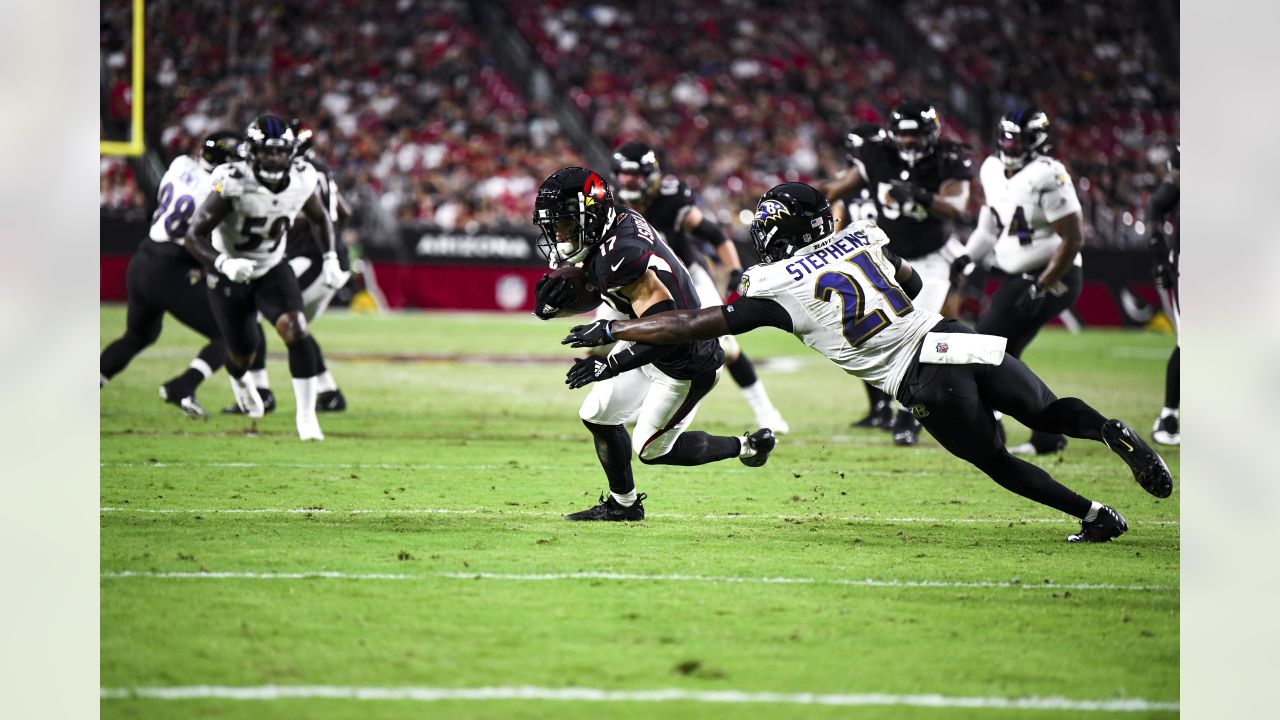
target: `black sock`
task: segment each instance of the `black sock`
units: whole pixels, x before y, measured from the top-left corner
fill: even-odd
[[[289,364],[291,376],[295,378],[310,378],[319,374],[319,347],[311,336],[307,335],[303,338],[287,345]]]
[[[1175,348],[1167,364],[1165,383],[1165,407],[1178,410],[1180,401],[1180,346]]]
[[[646,460],[641,456],[641,461],[647,464],[659,464],[693,466],[738,457],[741,451],[741,439],[733,436],[714,436],[701,431],[687,431],[678,438],[670,451],[660,457]]]
[[[753,364],[744,353],[740,353],[738,358],[733,362],[728,365],[728,369],[735,383],[740,387],[748,387],[756,383],[758,379],[754,369]]]
[[[876,408],[878,404],[889,400],[888,394],[870,384],[864,382],[864,386],[867,392],[869,407],[872,411]]]
[[[189,368],[179,376],[165,383],[171,393],[170,397],[183,398],[194,394],[198,386],[205,378],[201,372],[193,368]]]
[[[1034,501],[1082,519],[1088,512],[1092,504],[1090,500],[1083,497],[1059,483],[1040,467],[1012,456],[1006,451],[1002,449],[986,461],[974,464],[1004,488]]]
[[[265,369],[267,352],[267,344],[266,335],[260,322],[254,325],[257,333],[257,352],[251,364],[248,369],[257,371]]]
[[[1022,420],[1035,431],[1097,441],[1101,441],[1101,428],[1107,419],[1082,400],[1068,397],[1055,400],[1038,413]]]
[[[601,465],[606,475],[611,492],[622,496],[635,490],[630,460],[632,451],[630,439],[623,425],[600,425],[584,420],[583,423],[593,435],[595,448]]]

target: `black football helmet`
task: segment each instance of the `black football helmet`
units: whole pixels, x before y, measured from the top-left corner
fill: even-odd
[[[774,262],[789,257],[802,247],[812,244],[831,234],[835,229],[830,203],[820,191],[804,183],[785,183],[774,187],[762,195],[757,207],[755,217],[750,226],[750,233],[755,247],[763,262]]]
[[[847,133],[844,143],[846,151],[846,157],[849,163],[853,164],[858,155],[861,148],[868,143],[886,139],[888,135],[882,127],[873,123],[862,123],[855,126]]]
[[[290,127],[294,132],[296,139],[296,156],[310,158],[314,156],[314,132],[309,128],[305,128],[301,120],[297,118],[294,118],[289,121]]]
[[[1036,156],[1046,154],[1050,148],[1050,123],[1046,113],[1034,106],[1012,110],[1003,116],[999,122],[996,135],[996,143],[1001,160],[1008,169],[1014,170],[1020,169]]]
[[[201,146],[200,166],[205,170],[210,172],[219,165],[235,160],[240,157],[239,150],[243,138],[236,132],[228,130],[220,130],[210,134],[203,139]]]
[[[662,177],[662,172],[655,148],[640,142],[632,141],[624,144],[615,150],[611,158],[611,167],[618,189],[618,197],[623,201],[630,204],[650,201],[659,189]]]
[[[1176,171],[1180,171],[1180,141],[1175,144],[1175,149],[1167,161],[1167,170],[1170,174]]]
[[[616,216],[613,194],[607,182],[593,170],[580,167],[566,167],[555,172],[544,180],[537,193],[532,221],[541,231],[538,247],[549,260],[552,267],[582,262],[590,251],[604,239]]]
[[[941,126],[937,111],[931,104],[917,100],[911,100],[903,103],[892,110],[888,127],[888,135],[897,144],[902,160],[911,166],[929,156],[935,148],[940,135]]]
[[[256,174],[265,182],[273,184],[284,178],[297,151],[297,137],[292,127],[278,116],[270,114],[265,114],[257,117],[248,127],[245,134],[248,159]]]

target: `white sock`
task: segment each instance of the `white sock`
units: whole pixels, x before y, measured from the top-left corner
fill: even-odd
[[[1179,409],[1175,408],[1163,407],[1160,416],[1161,419],[1172,416],[1176,419],[1179,418]]]
[[[738,438],[741,446],[739,457],[750,458],[757,454],[756,450],[750,446],[747,436],[744,435]]]
[[[322,374],[318,376],[318,392],[329,392],[336,391],[337,389],[336,381],[331,373],[326,369]]]
[[[300,419],[313,418],[316,412],[317,388],[317,377],[308,378],[293,378],[292,382],[294,390],[296,403],[296,416]]]
[[[1092,522],[1096,520],[1100,510],[1103,505],[1095,501],[1093,501],[1089,510],[1083,520],[1086,522]]]
[[[755,413],[759,414],[773,409],[772,404],[764,387],[763,383],[758,380],[752,385],[740,388],[742,394]]]
[[[211,367],[203,360],[199,358],[195,358],[190,363],[189,367],[199,372],[206,380],[212,375],[213,371]]]
[[[610,494],[616,502],[624,507],[630,507],[637,501],[637,493],[633,487],[633,490],[623,494],[619,494],[611,491]]]
[[[264,368],[260,370],[248,370],[246,374],[249,382],[259,389],[270,389],[270,383],[267,370]]]

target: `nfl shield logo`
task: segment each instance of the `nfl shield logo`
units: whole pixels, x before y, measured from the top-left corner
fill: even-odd
[[[947,343],[943,342],[936,343],[936,353],[944,354],[948,351],[949,347]]]

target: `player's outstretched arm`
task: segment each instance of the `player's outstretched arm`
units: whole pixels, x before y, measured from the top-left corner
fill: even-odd
[[[617,340],[625,339],[650,345],[673,345],[695,340],[716,338],[730,333],[721,307],[693,310],[679,310],[663,312],[632,320],[599,320],[588,325],[575,326],[561,343],[575,347],[592,347],[609,344]]]
[[[853,197],[863,186],[864,180],[857,165],[848,168],[836,178],[818,183],[815,187],[831,201],[838,199],[847,200]]]
[[[212,192],[197,209],[184,239],[184,245],[188,252],[208,269],[214,269],[218,254],[212,244],[212,232],[217,226],[232,210],[231,202],[217,192]]]
[[[1051,223],[1052,229],[1064,240],[1055,252],[1049,264],[1039,277],[1039,286],[1046,287],[1053,285],[1061,280],[1072,267],[1076,256],[1084,245],[1083,221],[1081,212],[1074,212]]]
[[[335,252],[335,235],[332,220],[322,197],[318,186],[307,200],[302,209],[304,215],[311,225],[313,231],[312,233],[322,254]]]

